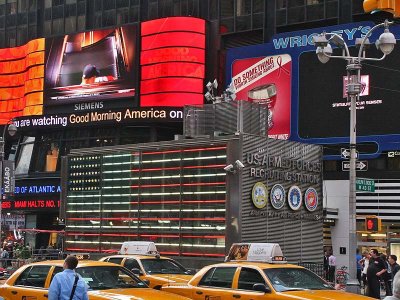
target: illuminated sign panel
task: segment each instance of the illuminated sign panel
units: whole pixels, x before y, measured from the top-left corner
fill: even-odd
[[[39,115],[43,113],[43,87],[45,47],[45,39],[35,39],[22,46],[13,48],[0,49],[0,124],[6,124],[10,119],[21,116],[34,115]]]
[[[205,21],[200,19],[188,17],[173,17],[171,18],[160,19],[142,23],[141,34],[141,47],[142,51],[140,60],[141,70],[140,102],[141,106],[182,106],[188,104],[203,104],[203,82],[205,75]]]
[[[118,252],[123,242],[130,240],[154,241],[161,254],[223,258],[225,254],[226,202],[226,173],[223,169],[226,165],[226,144],[205,147],[197,146],[159,150],[155,148],[141,151],[123,152],[98,155],[99,154],[69,157],[68,168],[66,210],[66,250],[85,252]],[[112,236],[113,243],[108,243]]]
[[[290,101],[282,106],[285,110],[273,111],[271,128],[268,134],[278,138],[285,137],[286,132],[274,134],[273,129],[284,125],[285,131],[290,128],[289,139],[300,142],[322,144],[347,144],[349,139],[350,103],[343,96],[346,86],[346,61],[342,59],[332,59],[326,64],[320,63],[315,53],[315,47],[313,43],[313,36],[325,32],[334,32],[342,36],[348,45],[352,55],[357,55],[358,51],[354,46],[357,38],[362,38],[375,24],[368,22],[360,22],[279,34],[275,35],[269,43],[231,49],[227,51],[226,78],[232,78],[235,88],[239,90],[237,99],[259,101],[267,96],[266,105],[275,104],[275,110],[280,103],[282,90]],[[361,78],[364,88],[357,104],[357,144],[377,144],[369,153],[361,153],[361,158],[369,159],[379,156],[381,152],[400,150],[400,128],[398,122],[400,115],[400,103],[398,99],[399,66],[400,48],[395,47],[392,53],[381,61],[364,63],[362,67]],[[260,75],[266,74],[267,66],[262,64],[272,57],[289,56],[291,61],[286,67],[276,74],[276,78],[283,83],[288,71],[292,74],[286,86],[288,90],[280,88],[275,82],[269,79],[271,72],[260,79]],[[367,57],[380,57],[381,53],[372,46],[367,51]],[[400,39],[400,25],[392,25],[389,30],[395,35],[396,39]],[[383,30],[375,30],[369,40],[374,41],[378,39]],[[341,159],[339,150],[336,155],[330,155],[327,159]],[[335,48],[333,55],[341,55],[341,50]],[[279,65],[277,60],[274,66]],[[281,123],[283,116],[285,121]]]
[[[45,86],[45,107],[49,106],[92,101],[114,100],[121,98],[130,98],[131,105],[125,105],[132,107],[134,103],[135,87],[137,80],[135,76],[136,72],[135,57],[137,49],[136,42],[136,27],[131,25],[112,29],[86,32],[46,39],[46,63]]]

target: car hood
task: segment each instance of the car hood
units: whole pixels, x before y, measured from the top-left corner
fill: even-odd
[[[167,283],[174,283],[172,282],[181,283],[187,283],[191,278],[192,280],[193,275],[177,274],[156,274],[154,275],[148,275],[146,279],[150,279],[149,280],[153,279]]]
[[[276,294],[284,295],[287,299],[300,300],[339,300],[343,299],[350,300],[366,300],[371,298],[364,296],[337,290],[304,290],[300,291],[290,291],[278,293]]]
[[[172,300],[187,300],[187,298],[172,294],[156,290],[149,288],[132,288],[128,289],[115,289],[95,291],[89,291],[88,294],[90,299],[96,299],[101,300],[105,299],[120,300],[163,300],[167,299]]]

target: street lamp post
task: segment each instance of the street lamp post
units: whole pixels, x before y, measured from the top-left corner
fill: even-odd
[[[396,43],[396,40],[393,34],[389,32],[389,27],[393,22],[386,21],[376,25],[370,29],[364,37],[360,39],[356,39],[356,45],[360,46],[357,56],[351,56],[347,45],[343,38],[336,33],[323,33],[313,38],[316,48],[316,53],[319,60],[323,63],[328,62],[330,58],[339,58],[347,61],[347,99],[350,100],[350,134],[349,138],[350,154],[349,187],[349,260],[348,266],[349,268],[350,282],[355,283],[355,281],[358,288],[356,253],[357,243],[356,220],[356,126],[356,104],[362,90],[361,75],[362,61],[378,61],[383,60],[386,56],[392,52]],[[383,52],[383,56],[379,58],[369,58],[365,57],[365,46],[369,44],[369,38],[374,30],[384,26],[384,31],[376,42],[376,47]],[[343,53],[340,57],[332,55],[332,49],[330,41],[343,49]]]
[[[0,180],[0,231],[0,243],[2,240],[2,211],[3,191],[3,175],[4,177],[3,170],[4,156],[5,152],[4,149],[5,143],[6,129],[10,136],[14,136],[15,135],[17,131],[17,127],[14,125],[13,120],[9,120],[4,126],[2,136],[2,138],[0,142],[0,175],[1,173]]]

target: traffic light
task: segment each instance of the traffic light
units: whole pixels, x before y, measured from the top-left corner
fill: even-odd
[[[386,12],[392,14],[394,18],[400,17],[400,0],[364,0],[363,3],[364,12],[369,13],[369,12],[380,11]]]
[[[366,231],[373,232],[377,232],[381,231],[381,219],[377,217],[373,216],[371,217],[366,217],[365,222],[365,227]]]

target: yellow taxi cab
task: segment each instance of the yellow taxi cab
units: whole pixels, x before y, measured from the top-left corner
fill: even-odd
[[[118,265],[106,262],[88,261],[80,261],[75,271],[83,278],[88,286],[88,295],[90,300],[120,299],[127,300],[150,300],[164,299],[185,300],[186,298],[149,288],[146,284],[126,269]],[[56,273],[63,271],[63,265],[64,261],[60,260],[46,261],[24,265],[14,272],[0,288],[0,299],[9,300],[47,300],[48,296],[48,289],[52,279]]]
[[[114,255],[101,258],[100,261],[110,262],[121,265],[131,271],[142,280],[147,280],[148,284],[151,288],[160,289],[163,284],[170,283],[187,283],[192,278],[195,271],[186,268],[176,261],[170,258],[161,256],[159,255],[153,242],[136,242],[124,242],[121,248],[120,255]]]
[[[239,243],[232,246],[226,262],[207,266],[202,269],[186,284],[166,284],[162,286],[162,291],[166,291],[187,297],[196,300],[204,299],[221,300],[235,299],[248,300],[270,300],[335,300],[359,300],[372,298],[336,290],[316,274],[300,266],[287,264],[278,244],[260,243]]]

